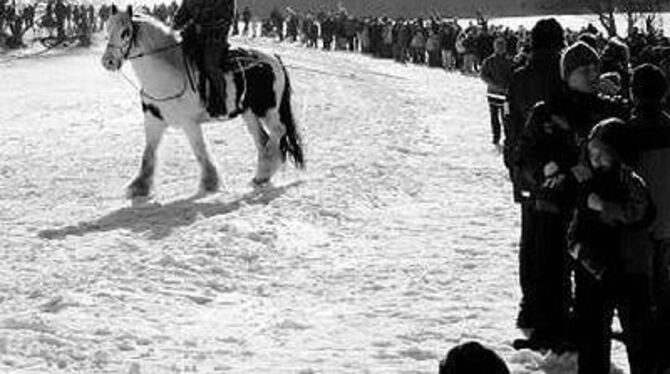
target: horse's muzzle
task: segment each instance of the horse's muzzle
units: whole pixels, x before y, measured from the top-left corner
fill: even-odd
[[[117,71],[120,69],[121,65],[121,61],[109,55],[104,55],[102,58],[102,64],[104,68],[110,71]]]

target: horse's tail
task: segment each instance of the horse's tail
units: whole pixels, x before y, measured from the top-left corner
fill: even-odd
[[[286,132],[280,141],[280,150],[285,158],[289,154],[297,168],[302,169],[305,167],[304,153],[302,146],[302,139],[297,126],[293,113],[291,103],[292,89],[288,73],[286,67],[280,57],[276,55],[285,77],[285,86],[282,95],[279,111],[280,120],[286,128]]]

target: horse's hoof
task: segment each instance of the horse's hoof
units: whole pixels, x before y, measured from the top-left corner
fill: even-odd
[[[252,187],[256,188],[260,188],[268,186],[270,183],[270,178],[253,178],[251,182]]]
[[[143,198],[149,197],[151,192],[151,188],[148,184],[144,183],[133,183],[127,188],[126,192],[126,196],[128,199]]]
[[[130,198],[132,208],[133,207],[145,207],[152,201],[153,197],[151,196],[144,196],[142,197],[136,197]]]
[[[208,193],[214,193],[218,192],[220,185],[219,181],[218,179],[214,179],[212,180],[206,180],[202,182],[201,187],[201,191]]]

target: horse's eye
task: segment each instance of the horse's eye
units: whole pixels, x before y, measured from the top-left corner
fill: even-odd
[[[125,39],[129,37],[130,35],[130,31],[127,29],[126,29],[122,32],[121,37],[123,39]]]

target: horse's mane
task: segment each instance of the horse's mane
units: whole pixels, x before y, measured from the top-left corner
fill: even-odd
[[[132,22],[140,28],[143,45],[148,50],[164,47],[170,43],[176,43],[180,42],[180,37],[177,32],[156,18],[146,14],[141,13],[133,15]]]

